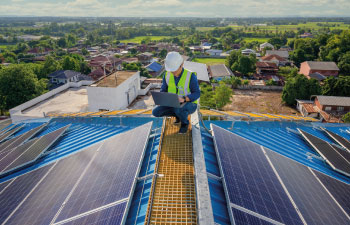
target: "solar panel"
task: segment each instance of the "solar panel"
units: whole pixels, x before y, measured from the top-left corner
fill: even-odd
[[[49,224],[55,215],[81,175],[91,160],[96,151],[101,144],[102,143],[98,143],[69,157],[62,159],[55,164],[50,172],[46,177],[27,198],[25,202],[14,211],[13,215],[9,218],[6,224],[34,224],[32,225],[41,224]],[[26,183],[21,184],[25,185]]]
[[[295,203],[301,213],[307,224],[324,225],[338,225],[349,224],[350,222],[345,214],[341,210],[341,209],[331,197],[312,173],[309,168],[292,160],[267,149],[267,154]]]
[[[82,225],[109,224],[118,225],[122,223],[122,219],[126,208],[127,203],[125,202],[116,205],[108,208],[88,215],[71,221],[63,224],[67,225]]]
[[[18,154],[18,151],[16,151],[18,157],[16,158],[10,158],[14,161],[10,161],[6,160],[6,163],[8,163],[5,168],[1,170],[2,173],[6,173],[17,168],[17,167],[26,165],[38,159],[42,154],[42,153],[50,147],[65,131],[69,126],[68,124],[67,126],[63,127],[41,137],[37,139],[38,140],[34,142],[26,149],[25,148],[23,154]],[[23,145],[18,147],[21,149],[24,149]],[[11,155],[13,152],[12,150]]]
[[[7,120],[0,121],[0,134],[5,131],[7,130],[4,128],[6,128],[12,123],[11,119],[7,119]]]
[[[348,140],[333,132],[328,130],[325,130],[326,133],[340,145],[345,148],[349,151],[350,151],[350,144],[349,140]]]
[[[105,205],[115,202],[122,199],[127,198],[131,195],[145,149],[152,124],[149,123],[106,140],[93,162],[86,172],[87,175],[83,177],[79,184],[69,199],[64,206],[56,221],[57,222]]]
[[[350,200],[349,202],[350,196],[350,185],[342,182],[324,174],[314,170],[313,171],[319,179],[327,189],[342,207],[347,213],[349,216],[350,214]]]
[[[340,148],[336,146],[332,146],[334,150],[338,153],[344,157],[342,158],[345,158],[349,163],[350,161],[350,153],[346,150]]]
[[[212,124],[214,139],[219,160],[230,202],[236,205],[240,206],[274,220],[286,224],[302,224],[302,222],[269,163],[260,146],[224,129]]]
[[[44,176],[50,169],[54,165],[52,164],[27,173],[12,180],[6,182],[12,182],[0,195],[0,224],[2,224],[8,217],[11,213],[20,203],[28,194],[34,187]]]
[[[4,140],[21,129],[23,128],[23,126],[19,126],[19,127],[14,128],[6,132],[0,136],[0,142],[4,141]]]
[[[348,176],[350,176],[350,163],[340,154],[336,151],[332,145],[327,142],[316,137],[306,132],[299,129],[298,128],[299,131],[305,139],[326,161],[333,169]]]
[[[271,225],[274,223],[271,223],[259,218],[234,208],[232,208],[232,213],[235,220],[235,225]]]
[[[47,125],[45,124],[42,125],[37,127],[23,134],[9,140],[5,142],[1,145],[0,146],[0,152],[14,148],[20,145],[32,137],[37,133],[44,127]]]
[[[5,171],[8,166],[12,163],[26,151],[29,147],[35,143],[38,139],[33,139],[22,145],[17,147],[17,148],[11,150],[6,154],[4,154],[0,160],[0,172]]]

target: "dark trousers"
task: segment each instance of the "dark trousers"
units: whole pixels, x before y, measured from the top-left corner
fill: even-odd
[[[170,107],[164,106],[158,106],[155,108],[154,108],[152,112],[153,116],[157,117],[170,116],[178,117],[183,124],[189,124],[188,118],[188,114],[189,115],[195,112],[197,108],[197,104],[191,102],[187,102],[183,107],[179,108]]]

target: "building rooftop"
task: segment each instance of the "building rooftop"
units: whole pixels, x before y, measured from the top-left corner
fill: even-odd
[[[327,62],[311,61],[306,61],[306,63],[310,68],[312,70],[334,70],[339,71],[339,69],[335,62]]]
[[[325,105],[340,106],[350,106],[350,97],[331,96],[330,96],[316,96],[321,105]]]
[[[267,50],[266,52],[266,56],[271,55],[277,55],[284,58],[289,58],[289,52],[284,50]]]
[[[206,64],[194,62],[186,61],[184,61],[184,68],[197,73],[197,78],[200,82],[201,81],[209,82],[209,77],[207,68]]]
[[[233,76],[233,75],[232,71],[223,64],[219,64],[210,66],[209,67],[211,77],[218,77],[229,76]]]
[[[117,71],[117,72],[102,78],[94,83],[95,84],[89,85],[92,87],[116,87],[123,83],[126,80],[138,72],[136,71]]]

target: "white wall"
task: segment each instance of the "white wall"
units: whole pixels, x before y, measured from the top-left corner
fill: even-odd
[[[106,110],[113,110],[126,109],[131,102],[136,98],[139,92],[140,88],[140,77],[139,72],[135,72],[135,74],[130,77],[117,87],[99,87],[89,86],[87,87],[89,107],[89,111],[98,111],[103,109]],[[128,100],[128,94],[129,96],[129,103]]]

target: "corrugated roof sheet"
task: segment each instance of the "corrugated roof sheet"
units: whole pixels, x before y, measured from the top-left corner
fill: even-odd
[[[309,66],[311,70],[334,70],[339,71],[339,69],[335,62],[328,62],[312,61],[306,61],[306,62]]]
[[[340,106],[350,106],[350,97],[331,96],[330,96],[316,96],[321,105],[325,105]]]

